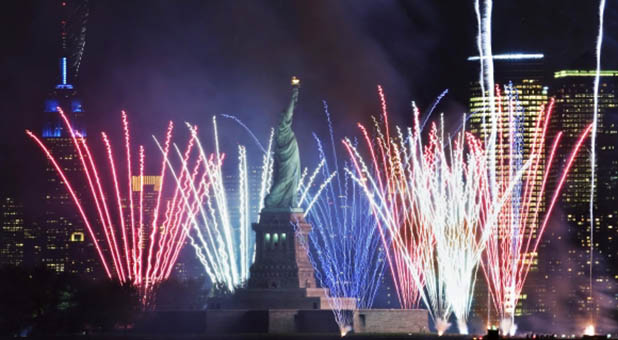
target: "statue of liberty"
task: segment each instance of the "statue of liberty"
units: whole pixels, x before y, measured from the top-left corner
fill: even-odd
[[[298,199],[297,190],[300,178],[300,161],[298,144],[294,133],[292,129],[292,123],[295,106],[298,100],[299,90],[299,81],[296,77],[292,77],[292,83],[293,87],[291,100],[287,109],[282,112],[280,116],[280,120],[275,133],[274,164],[273,183],[268,194],[265,198],[264,206],[266,210],[277,211],[287,211],[292,212],[298,209]]]

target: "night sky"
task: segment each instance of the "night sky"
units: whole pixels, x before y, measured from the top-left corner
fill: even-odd
[[[311,132],[324,135],[323,99],[328,101],[338,135],[354,135],[356,121],[368,122],[371,114],[378,113],[377,83],[384,85],[393,120],[409,125],[410,101],[414,99],[422,110],[428,108],[439,93],[448,88],[451,92],[437,110],[458,119],[465,108],[466,94],[465,87],[471,77],[466,57],[475,54],[476,21],[472,1],[256,1],[91,1],[85,52],[76,86],[84,101],[90,136],[104,130],[116,135],[120,127],[120,109],[128,110],[136,139],[155,153],[150,134],[161,134],[170,118],[178,124],[187,121],[200,125],[206,140],[212,114],[237,115],[263,139],[289,98],[289,79],[294,74],[302,79],[302,87],[295,128],[301,143],[302,161],[311,167],[317,158]],[[2,78],[0,96],[1,134],[0,167],[4,178],[0,183],[0,193],[20,194],[26,201],[41,183],[43,157],[24,133],[26,127],[40,133],[40,118],[44,98],[56,83],[59,20],[55,10],[56,1],[11,1],[4,4],[1,12]],[[594,68],[593,54],[598,20],[596,13],[598,1],[497,1],[493,14],[493,52],[542,52],[548,57],[548,71],[575,66]],[[618,2],[607,2],[603,68],[618,68]],[[227,145],[252,143],[239,126],[228,120],[221,120],[222,140]]]

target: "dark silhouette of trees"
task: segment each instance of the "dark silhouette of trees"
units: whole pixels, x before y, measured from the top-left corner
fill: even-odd
[[[12,266],[9,266],[0,268],[0,334],[5,335],[11,335],[16,334],[30,326],[36,315],[37,309],[35,305],[35,301],[29,293],[31,290],[31,282],[30,273],[20,268]]]
[[[126,285],[122,286],[115,281],[105,280],[92,284],[88,284],[83,287],[77,293],[78,306],[72,310],[76,314],[73,319],[82,318],[80,323],[86,330],[99,333],[102,332],[107,332],[117,328],[125,328],[132,323],[139,310],[139,300],[137,292],[132,286]]]
[[[38,267],[31,270],[12,266],[0,267],[0,335],[39,334],[70,334],[88,332],[107,332],[117,328],[125,328],[132,323],[139,308],[138,296],[134,288],[127,285],[122,286],[115,281],[82,279],[65,274],[58,274],[43,267]]]
[[[202,310],[206,307],[206,302],[209,292],[208,285],[205,279],[199,279],[179,280],[173,278],[163,282],[157,287],[156,300],[157,310]]]

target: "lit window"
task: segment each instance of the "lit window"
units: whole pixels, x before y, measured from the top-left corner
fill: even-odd
[[[70,237],[70,241],[73,242],[82,242],[85,240],[85,236],[83,232],[73,232]]]
[[[264,237],[264,246],[265,248],[268,247],[269,243],[270,243],[271,235],[270,233],[266,233]]]

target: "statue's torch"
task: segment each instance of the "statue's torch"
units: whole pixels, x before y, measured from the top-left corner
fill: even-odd
[[[300,86],[300,79],[295,76],[293,76],[291,80],[291,84],[293,88],[299,88]]]

